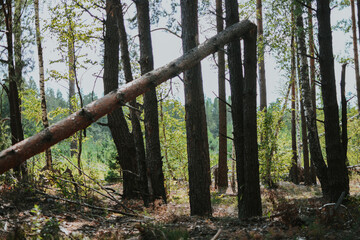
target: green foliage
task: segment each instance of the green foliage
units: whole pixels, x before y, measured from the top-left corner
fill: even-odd
[[[290,165],[291,155],[291,151],[288,152],[290,139],[289,129],[285,128],[284,120],[287,117],[281,115],[280,102],[276,102],[278,103],[272,104],[268,107],[267,112],[262,111],[258,113],[258,135],[259,151],[260,173],[260,178],[264,181],[268,180],[267,179],[268,168],[269,170],[270,168],[271,178],[274,183],[282,179],[285,179],[288,173]]]
[[[187,230],[186,229],[178,228],[173,228],[166,227],[160,224],[147,224],[149,225],[141,226],[141,225],[137,227],[139,230],[141,234],[141,239],[145,239],[174,240],[185,240],[190,238],[189,234]]]

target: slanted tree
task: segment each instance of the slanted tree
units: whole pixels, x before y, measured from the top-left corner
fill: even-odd
[[[348,127],[347,120],[347,100],[345,94],[345,88],[346,82],[345,78],[346,74],[346,69],[347,63],[342,64],[341,79],[340,83],[341,91],[341,126],[341,141],[343,150],[343,154],[345,155],[346,162],[346,166],[349,163],[347,157],[348,142],[348,138],[347,125]]]
[[[226,106],[225,73],[225,54],[223,49],[220,49],[217,54],[218,54],[218,81],[219,113],[219,149],[218,172],[218,178],[217,176],[219,191],[225,193],[228,186],[228,177],[227,154],[227,129]],[[221,32],[224,28],[223,11],[223,0],[216,0],[216,17],[217,33]]]
[[[188,161],[189,183],[189,187],[190,209],[191,215],[208,216],[212,214],[210,198],[210,165],[208,140],[204,100],[203,86],[201,72],[201,67],[200,63],[190,69],[184,72],[185,105]],[[185,54],[198,45],[198,1],[180,0],[181,10],[182,40],[183,50]]]
[[[47,109],[45,91],[44,65],[43,56],[43,52],[41,38],[40,24],[39,13],[39,0],[34,0],[35,16],[36,40],[38,56],[39,72],[39,81],[40,93],[41,101],[42,119],[42,123],[44,128],[45,128],[49,127],[49,123],[47,115]],[[45,151],[46,163],[46,165],[44,169],[51,170],[52,170],[52,159],[51,150],[50,148]]]
[[[159,68],[152,71],[145,75],[138,78],[132,83],[126,84],[119,89],[110,92],[105,96],[89,104],[80,110],[68,117],[52,125],[48,128],[31,137],[8,148],[0,153],[0,174],[5,172],[35,155],[44,151],[55,144],[67,138],[76,132],[89,126],[89,125],[105,115],[110,113],[117,109],[125,103],[135,99],[138,96],[146,92],[151,84],[159,85],[167,80],[172,78],[194,66],[207,56],[218,51],[218,48],[234,40],[244,36],[246,33],[255,27],[249,20],[245,20],[240,23],[235,24],[229,27],[222,32],[212,37],[186,54],[178,58]],[[117,60],[113,58],[106,61]],[[109,36],[115,36],[118,34],[112,34]]]
[[[349,193],[349,180],[345,156],[342,152],[342,147],[340,139],[339,113],[336,95],[336,91],[334,65],[334,60],[332,42],[332,33],[330,19],[330,11],[329,0],[317,0],[318,37],[319,43],[319,56],[320,68],[321,82],[322,98],[324,106],[324,118],[326,151],[328,167],[327,175],[329,184],[328,198],[332,201],[336,201],[340,196],[342,192]]]
[[[156,86],[152,86],[149,91],[144,94],[144,122],[145,128],[146,150],[146,158],[150,184],[151,188],[149,190],[151,196],[156,199],[162,198],[165,203],[167,202],[166,197],[166,193],[164,185],[164,177],[162,165],[162,158],[161,154],[159,133],[158,112],[158,108],[156,92]],[[140,47],[140,62],[141,74],[143,75],[154,69],[154,65],[150,28],[149,5],[149,0],[134,0],[136,5]]]

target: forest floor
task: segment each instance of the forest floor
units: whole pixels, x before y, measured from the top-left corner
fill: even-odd
[[[76,200],[65,201],[65,192],[60,194],[52,189],[47,189],[26,185],[14,187],[3,184],[0,188],[0,239],[260,239],[360,239],[360,177],[353,177],[351,181],[351,197],[342,203],[346,206],[341,206],[334,212],[334,206],[327,206],[321,197],[321,192],[319,186],[312,186],[296,185],[283,181],[276,190],[270,190],[262,187],[263,217],[241,220],[237,219],[237,197],[229,190],[224,194],[219,194],[214,190],[212,194],[213,216],[209,218],[193,217],[189,216],[190,211],[188,201],[187,186],[175,182],[171,187],[168,204],[164,204],[160,201],[147,208],[143,207],[141,201],[125,201],[114,203],[107,198],[100,198],[98,194],[93,195],[82,201],[87,206],[76,204]],[[128,216],[118,213],[114,209],[125,211],[123,205],[135,212],[128,211],[129,215],[135,214],[139,217]],[[121,184],[114,184],[106,187],[115,190],[112,195],[121,191]],[[100,209],[92,209],[95,205]]]

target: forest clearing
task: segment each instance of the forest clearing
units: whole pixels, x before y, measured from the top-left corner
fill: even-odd
[[[360,30],[360,0],[243,0],[178,0],[53,0],[49,1],[1,0],[0,7],[0,239],[300,239],[360,239],[360,73],[358,55],[358,45]]]

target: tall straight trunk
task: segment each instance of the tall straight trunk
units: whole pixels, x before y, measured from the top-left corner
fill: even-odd
[[[23,140],[24,138],[21,119],[20,101],[18,91],[18,85],[16,77],[15,65],[14,60],[13,35],[12,0],[7,0],[6,2],[2,1],[2,8],[5,20],[6,32],[6,37],[8,57],[8,80],[9,86],[7,94],[8,96],[10,115],[10,122],[11,140],[13,145]],[[16,171],[18,178],[21,178],[21,172],[25,173],[26,166],[21,164],[20,164],[13,169]]]
[[[299,13],[296,18],[296,25],[298,32],[298,49],[300,53],[301,60],[300,67],[300,80],[301,92],[302,98],[304,102],[306,121],[308,130],[309,146],[310,150],[311,158],[315,167],[316,173],[319,180],[321,184],[322,191],[324,196],[328,196],[329,192],[329,182],[327,174],[327,167],[324,160],[318,135],[318,131],[316,123],[316,118],[313,105],[309,79],[307,58],[306,55],[306,48],[304,28],[302,14],[302,9],[300,5],[296,4],[297,9],[296,12]]]
[[[243,213],[243,218],[247,218],[262,215],[262,209],[260,189],[259,170],[257,135],[257,115],[256,92],[256,80],[257,58],[256,54],[257,44],[257,30],[254,24],[254,29],[250,30],[244,37],[244,67],[245,71],[244,80],[244,109],[243,113],[244,125],[244,144],[244,176],[245,180],[244,191],[244,205],[246,206]]]
[[[134,109],[137,105],[136,100],[130,102],[131,107],[130,112],[132,127],[132,131],[134,139],[136,150],[136,157],[140,176],[139,183],[140,192],[144,202],[144,205],[147,206],[149,202],[149,195],[148,180],[146,163],[145,154],[145,150],[143,138],[138,111]],[[127,39],[127,35],[124,22],[122,6],[121,1],[116,7],[116,15],[119,37],[120,46],[121,54],[121,61],[123,68],[126,83],[133,82],[133,78],[130,59],[129,50]]]
[[[313,109],[314,114],[316,119],[316,90],[315,75],[316,77],[315,68],[315,56],[314,43],[313,22],[313,15],[312,8],[308,8],[308,34],[309,42],[308,40],[309,45],[310,65],[310,75],[311,93],[311,97]],[[311,184],[317,184],[315,167],[311,156],[310,172]],[[312,1],[308,0],[308,6],[311,6]]]
[[[152,192],[149,193],[156,199],[162,198],[165,203],[167,202],[164,181],[164,176],[162,168],[162,159],[160,145],[159,133],[158,110],[156,91],[156,86],[152,86],[149,91],[144,94],[144,122],[145,128],[146,150],[146,157],[149,179],[151,182],[151,188]],[[154,65],[150,28],[149,5],[149,0],[135,0],[136,5],[140,47],[140,62],[141,74],[143,75],[154,69]]]
[[[219,150],[218,173],[218,186],[220,192],[226,192],[228,185],[228,177],[227,154],[227,137],[226,139],[227,131],[226,104],[225,75],[225,54],[223,49],[218,51],[218,82],[219,108]],[[217,33],[223,31],[224,27],[223,13],[222,0],[216,0],[216,11]]]
[[[24,63],[22,59],[22,42],[21,37],[22,35],[21,16],[23,9],[23,1],[21,0],[17,0],[19,1],[15,1],[15,9],[13,22],[14,42],[14,51],[15,73],[15,80],[17,84],[18,89],[21,89],[21,86],[23,82],[22,76],[23,66],[24,68]],[[22,177],[24,178],[26,177],[28,173],[27,164],[25,163],[20,166]],[[19,99],[20,105],[21,105],[21,99]],[[20,113],[21,111],[21,107],[20,108]],[[24,135],[22,134],[20,133],[20,135]]]
[[[360,114],[360,81],[359,62],[358,51],[357,32],[355,10],[355,5],[354,1],[356,0],[350,0],[351,10],[352,30],[353,38],[352,36],[353,42],[354,61],[355,69],[355,75],[357,92],[358,106],[358,111]]]
[[[72,103],[72,101],[75,96],[75,70],[76,72],[75,65],[75,44],[73,36],[72,21],[69,20],[68,25],[69,23],[69,36],[67,41],[68,51],[68,70],[69,78],[68,82],[69,90],[69,114],[71,114],[76,111],[75,110],[74,106]],[[78,147],[77,140],[77,133],[72,139],[70,145],[70,150],[71,156],[76,155],[77,151],[77,145]]]
[[[309,156],[308,140],[307,135],[306,119],[305,114],[304,103],[303,99],[300,99],[300,103],[301,121],[302,143],[303,153],[304,175],[304,181],[305,185],[311,185],[310,171]]]
[[[297,131],[296,125],[297,121],[296,120],[296,78],[294,73],[292,80],[291,87],[291,97],[291,129],[292,149],[292,160],[290,172],[290,179],[293,183],[298,184],[299,184],[298,175],[298,171],[297,164],[298,160],[297,149],[297,140],[296,129]],[[293,59],[292,57],[291,68],[296,68],[295,61],[294,57]],[[292,69],[292,72],[296,71],[296,69]]]
[[[200,63],[190,69],[184,72],[185,105],[186,117],[187,148],[188,156],[189,187],[190,207],[191,215],[208,216],[212,214],[210,195],[210,186],[211,182],[210,175],[210,165],[208,141],[203,88],[201,69]],[[198,40],[198,1],[180,0],[181,10],[182,40],[184,54],[188,52],[199,44]]]
[[[345,94],[345,85],[346,85],[345,81],[346,71],[346,67],[347,63],[346,63],[342,65],[341,80],[340,84],[341,88],[341,121],[342,125],[341,134],[341,140],[343,151],[344,156],[346,160],[346,165],[348,165],[347,153],[348,145],[347,123],[347,102]]]
[[[234,145],[235,149],[237,178],[238,188],[238,212],[239,218],[245,217],[246,207],[244,199],[245,192],[244,159],[244,133],[243,110],[243,89],[244,81],[242,69],[242,57],[240,44],[240,40],[236,39],[228,44],[227,50],[228,54],[228,61],[230,82],[231,96],[232,109],[231,109],[233,124]],[[225,0],[226,16],[226,29],[239,21],[238,2],[237,0]]]
[[[260,102],[260,111],[266,109],[267,105],[266,85],[265,70],[264,51],[265,47],[264,44],[263,27],[263,23],[262,4],[262,0],[256,0],[256,9],[257,13],[256,15],[257,19],[258,39],[258,55],[259,57],[258,62],[259,80]]]
[[[342,192],[349,193],[349,183],[348,174],[345,162],[345,158],[342,152],[340,137],[339,115],[336,95],[336,91],[334,67],[334,61],[332,43],[329,0],[317,0],[318,35],[319,45],[320,70],[321,80],[322,97],[324,105],[325,129],[325,139],[328,168],[329,194],[330,201],[335,201],[341,196]]]
[[[49,123],[47,115],[46,97],[45,92],[45,87],[44,68],[43,55],[41,39],[40,25],[39,16],[39,0],[34,0],[35,16],[36,39],[36,41],[38,54],[39,70],[39,81],[40,93],[41,101],[42,119],[42,123],[44,128],[45,128],[49,127]],[[46,163],[46,165],[44,169],[51,170],[52,170],[52,161],[51,150],[50,148],[45,151]]]
[[[129,131],[129,130],[122,108],[118,108],[108,115],[108,124],[117,149],[118,157],[117,157],[123,172],[123,198],[127,199],[138,198],[138,186],[136,174],[138,173],[136,157],[136,150],[133,136]],[[119,35],[114,12],[118,3],[117,0],[106,0],[107,9],[107,17],[105,25],[106,29],[105,33],[104,48],[104,74],[103,78],[104,88],[104,94],[107,94],[117,89],[118,85],[119,57]]]

